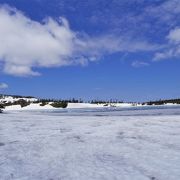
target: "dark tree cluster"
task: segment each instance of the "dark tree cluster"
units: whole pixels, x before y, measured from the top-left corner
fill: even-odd
[[[40,106],[44,106],[48,104],[49,104],[53,107],[58,108],[66,108],[68,105],[68,101],[64,100],[60,100],[48,99],[40,99],[37,101],[32,102],[35,103],[40,103]]]
[[[72,98],[73,99],[58,99],[60,100],[56,99],[37,99],[39,100],[32,102],[34,103],[38,103],[36,104],[40,103],[45,104],[45,103],[54,102],[60,102],[75,103],[83,103],[83,100],[79,99],[80,100],[76,99]]]
[[[30,101],[27,101],[23,99],[19,99],[19,100],[12,102],[5,102],[0,105],[0,109],[2,106],[3,108],[7,106],[18,105],[22,106],[20,107],[25,107],[29,105],[30,105]]]
[[[58,102],[57,100],[56,102],[54,102],[50,104],[52,107],[59,108],[66,108],[68,105],[68,103],[64,101],[59,102],[61,101]]]
[[[168,103],[175,104],[180,104],[180,99],[172,99],[170,100],[164,100],[152,101],[144,103],[142,104],[145,105],[163,105]]]

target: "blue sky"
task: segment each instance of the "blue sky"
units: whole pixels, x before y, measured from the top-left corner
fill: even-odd
[[[69,98],[73,97],[87,100],[92,99],[115,99],[129,101],[143,101],[155,99],[177,98],[180,97],[180,60],[180,1],[176,0],[132,0],[130,1],[122,0],[33,0],[29,1],[25,0],[0,0],[0,39],[1,43],[0,48],[0,92],[10,94],[30,95],[39,97],[58,98]]]

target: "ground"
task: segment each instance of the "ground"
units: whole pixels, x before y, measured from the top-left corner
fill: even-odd
[[[86,116],[78,115],[60,116],[57,114],[49,113],[15,112],[0,115],[0,179],[3,180],[91,180],[179,180],[180,174],[180,115],[137,115],[129,116],[125,115],[119,116],[115,114],[114,116],[99,115],[95,116]]]

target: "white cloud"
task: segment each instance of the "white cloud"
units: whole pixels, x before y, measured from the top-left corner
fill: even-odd
[[[149,6],[145,9],[145,13],[152,16],[153,17],[155,17],[159,19],[159,23],[160,23],[164,22],[166,25],[171,26],[175,25],[178,21],[180,10],[180,1],[178,0],[165,0],[167,1],[163,1],[157,5],[153,5]]]
[[[9,86],[5,83],[0,83],[0,89],[7,89],[8,87]]]
[[[133,67],[138,68],[142,67],[149,66],[149,63],[142,61],[135,61],[131,64],[132,66]]]
[[[70,29],[68,21],[64,18],[60,18],[58,22],[52,19],[53,18],[48,18],[42,23],[32,20],[24,15],[18,10],[7,7],[1,6],[0,11],[0,61],[3,65],[3,72],[9,74],[19,76],[36,75],[40,75],[40,73],[33,70],[34,68],[43,67],[50,67],[65,66],[75,64],[79,64],[83,65],[88,63],[88,61],[94,61],[98,59],[102,56],[108,54],[124,51],[130,52],[155,50],[157,46],[152,45],[144,41],[133,40],[129,38],[124,38],[113,35],[104,35],[100,37],[89,37],[88,35],[75,32]]]
[[[180,28],[178,28],[180,27],[176,28],[170,31],[169,35],[167,37],[171,43],[180,43]]]
[[[156,61],[158,61],[166,59],[170,59],[180,57],[180,28],[178,28],[180,27],[176,28],[170,31],[167,37],[168,43],[166,44],[168,44],[164,51],[160,52],[157,52],[155,55],[153,60]]]
[[[0,58],[4,65],[4,72],[15,75],[37,75],[37,72],[32,71],[32,67],[46,67],[66,65],[71,63],[70,59],[66,60],[68,56],[70,56],[73,50],[73,43],[75,35],[69,28],[68,23],[65,19],[61,18],[60,23],[56,22],[49,18],[42,24],[31,20],[18,11],[13,9],[5,8],[0,8],[0,43]]]
[[[162,52],[159,52],[155,53],[153,60],[154,61],[160,61],[165,59],[169,59],[173,57],[175,57],[176,52],[174,55],[173,49],[169,49]]]

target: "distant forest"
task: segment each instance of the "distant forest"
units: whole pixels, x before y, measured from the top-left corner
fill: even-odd
[[[141,104],[144,105],[162,105],[170,103],[173,104],[180,104],[180,99],[172,99],[168,100],[164,100],[152,101],[151,101],[143,103]]]
[[[54,107],[67,107],[68,103],[80,103],[87,102],[87,101],[83,101],[82,99],[77,99],[73,98],[67,99],[40,99],[36,98],[37,100],[32,102],[28,101],[29,100],[24,100],[23,98],[27,99],[31,98],[35,98],[36,97],[31,96],[27,96],[13,95],[8,95],[0,94],[0,99],[2,99],[9,96],[14,98],[15,100],[16,98],[20,99],[14,102],[1,102],[0,104],[0,108],[5,107],[3,106],[17,105],[21,105],[22,107],[27,106],[31,103],[40,103],[41,106],[45,106],[47,104],[51,102],[51,105]],[[153,105],[162,105],[170,103],[173,104],[180,104],[180,99],[175,99],[163,100],[159,99],[161,100],[145,102],[141,103],[132,102],[132,104]],[[123,103],[123,101],[114,100],[110,99],[111,100],[94,100],[88,101],[88,102],[88,103],[95,104],[109,104],[114,103],[112,104],[119,103]]]

